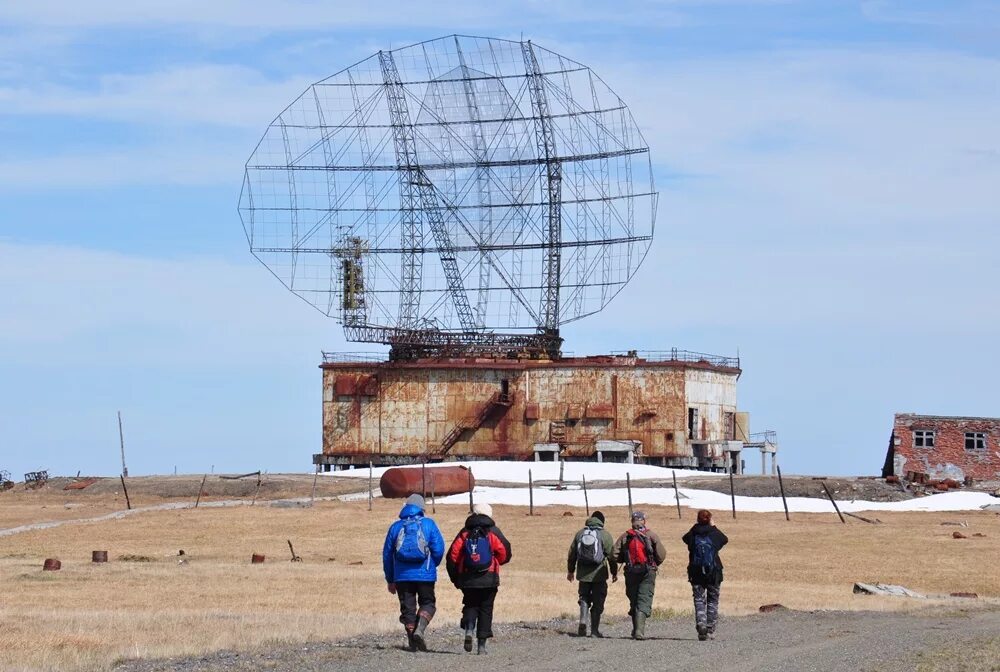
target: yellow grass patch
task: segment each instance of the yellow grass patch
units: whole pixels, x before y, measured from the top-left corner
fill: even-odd
[[[365,503],[323,502],[310,509],[284,509],[265,506],[153,512],[122,520],[72,525],[0,538],[0,657],[6,669],[105,670],[115,659],[140,656],[177,656],[227,648],[246,649],[274,643],[330,639],[398,627],[398,603],[385,591],[380,555],[386,527],[395,519],[401,502],[377,500],[370,514]],[[723,615],[747,614],[775,601],[795,609],[905,609],[926,605],[924,601],[851,595],[853,581],[898,583],[928,594],[970,590],[984,596],[1000,597],[1000,577],[990,563],[1000,555],[1000,517],[990,513],[878,513],[884,525],[840,524],[835,515],[795,514],[790,524],[779,514],[741,514],[736,522],[720,511],[716,521],[732,540],[722,556],[727,570],[721,599]],[[583,510],[547,506],[541,516],[527,517],[525,508],[496,506],[495,517],[514,547],[514,560],[503,572],[496,617],[502,621],[547,619],[576,611],[575,585],[566,581],[565,554],[573,534],[585,519]],[[690,592],[684,577],[686,553],[679,539],[692,523],[693,512],[685,509],[683,522],[667,507],[644,507],[670,554],[658,581],[655,606],[658,614],[691,613]],[[461,595],[448,583],[442,567],[438,593],[439,615],[432,628],[457,627]],[[467,515],[462,506],[438,507],[437,519],[448,541]],[[627,611],[622,581],[612,587],[608,608],[611,616]],[[613,535],[624,531],[628,513],[622,508],[604,509]],[[967,520],[969,539],[955,540],[945,520]],[[90,564],[91,550],[107,550],[112,561],[104,566]],[[61,572],[41,572],[46,556],[62,559]],[[291,564],[286,539],[291,539],[304,562]],[[122,562],[114,559],[126,555],[149,556],[154,562]],[[254,552],[268,555],[265,565],[249,565]],[[35,509],[35,520],[48,520],[47,510]],[[179,549],[185,549],[187,564],[178,564]]]

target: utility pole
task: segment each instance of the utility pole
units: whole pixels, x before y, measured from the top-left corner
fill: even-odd
[[[122,477],[128,477],[128,472],[125,459],[125,453],[123,433],[121,413],[122,412],[118,411],[118,419],[120,439],[121,454],[122,466]]]

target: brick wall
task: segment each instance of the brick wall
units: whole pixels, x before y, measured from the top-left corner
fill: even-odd
[[[919,472],[928,474],[933,478],[992,480],[1000,478],[1000,418],[978,418],[927,416],[908,414],[896,414],[890,448],[893,455],[893,471],[896,475],[905,476],[907,472]],[[934,431],[934,447],[923,447],[914,445],[914,433],[917,429]],[[984,449],[966,449],[965,433],[984,433],[986,441]]]

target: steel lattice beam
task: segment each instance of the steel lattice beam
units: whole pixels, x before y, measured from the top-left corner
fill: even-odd
[[[545,231],[544,287],[541,310],[542,324],[538,326],[551,334],[557,334],[559,326],[559,306],[561,255],[561,164],[558,160],[543,77],[531,43],[527,41],[521,43],[530,93],[534,112],[536,142],[546,170],[547,210],[547,225]]]

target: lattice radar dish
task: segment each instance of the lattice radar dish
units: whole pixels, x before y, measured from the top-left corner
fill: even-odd
[[[459,350],[558,355],[559,326],[602,310],[632,277],[648,251],[653,233],[657,203],[648,148],[625,102],[586,66],[529,42],[452,36],[379,53],[311,86],[272,122],[247,163],[239,210],[252,252],[290,290],[342,324],[349,340],[390,344],[397,358]]]

